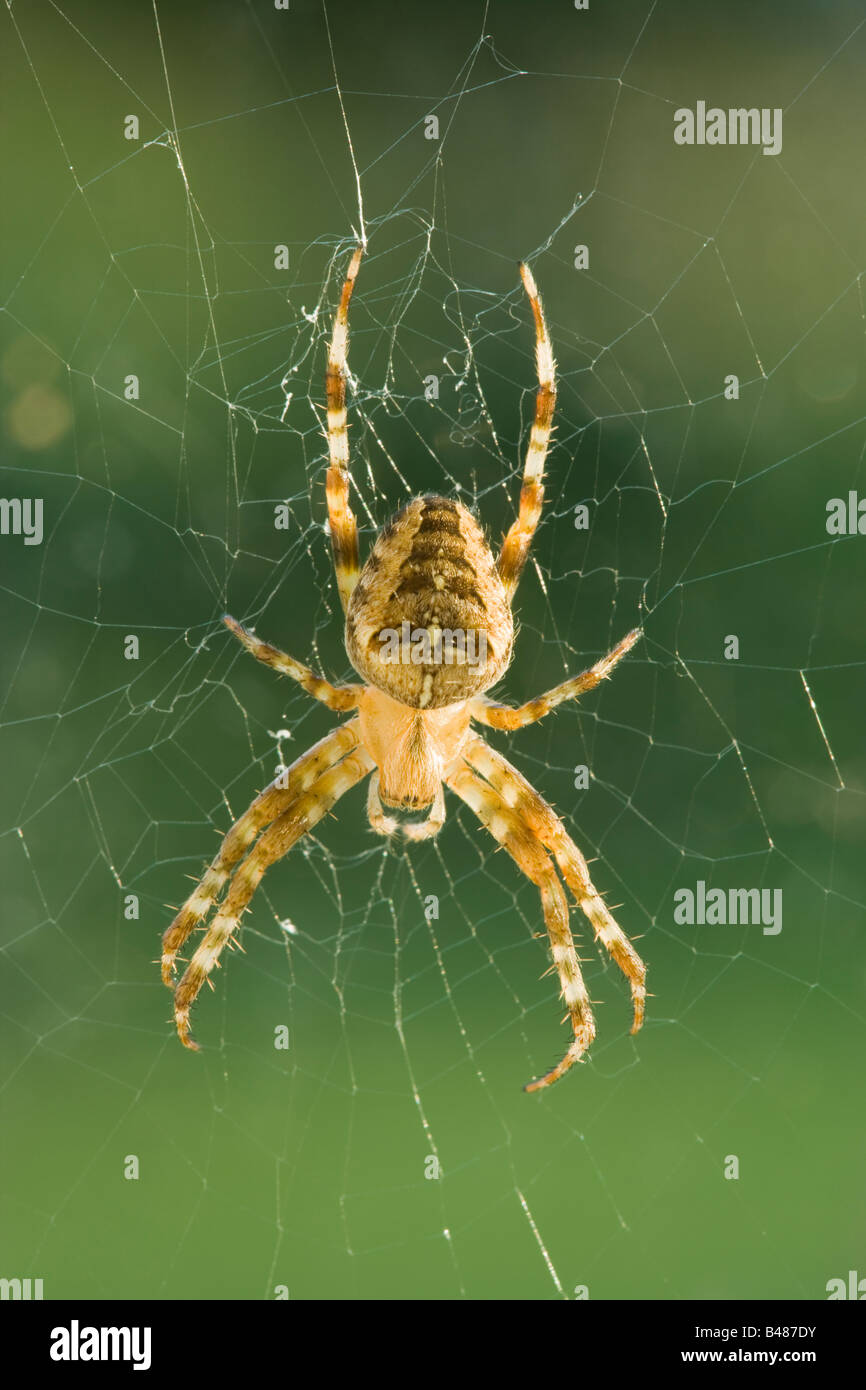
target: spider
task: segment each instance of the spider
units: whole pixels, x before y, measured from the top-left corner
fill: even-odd
[[[326,379],[328,459],[326,495],[337,583],[344,614],[347,655],[364,684],[334,685],[226,615],[222,621],[251,654],[336,712],[356,713],[307,751],[265,789],[227,833],[214,860],[163,936],[162,978],[173,989],[176,955],[227,891],[173,994],[177,1033],[186,1047],[198,1049],[190,1034],[190,1008],[233,935],[265,872],[322,819],[341,796],[370,774],[367,813],[372,830],[388,837],[401,830],[413,842],[437,835],[445,820],[444,786],[467,804],[540,892],[545,923],[573,1038],[560,1062],[523,1089],[533,1092],[550,1086],[583,1056],[595,1037],[595,1023],[571,933],[564,879],[601,942],[631,983],[634,1034],[644,1022],[646,968],[592,883],[585,860],[554,811],[522,775],[471,726],[515,731],[601,683],[642,635],[636,628],[587,670],[517,708],[495,702],[485,696],[510,665],[514,634],[511,604],[538,523],[543,501],[543,474],[556,400],[555,363],[541,302],[531,271],[522,263],[519,270],[534,318],[538,386],[517,517],[508,531],[496,561],[473,514],[459,501],[436,495],[414,497],[382,530],[360,569],[357,524],[351,509],[346,399],[348,311],[364,248],[358,245],[351,258],[332,329]],[[430,809],[425,819],[400,823],[383,808]]]

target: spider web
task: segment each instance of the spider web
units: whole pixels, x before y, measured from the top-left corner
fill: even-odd
[[[863,217],[859,116],[866,29],[856,4],[726,6],[721,16],[685,4],[388,6],[218,5],[7,3],[4,17],[7,247],[2,274],[3,497],[43,499],[43,543],[2,535],[2,1044],[4,1277],[43,1277],[47,1297],[551,1298],[823,1297],[827,1280],[863,1266],[859,1081],[864,1037],[862,536],[827,534],[827,500],[865,489]],[[513,518],[535,393],[532,329],[515,262],[529,258],[543,294],[560,374],[545,516],[517,597],[518,643],[502,696],[524,700],[583,668],[639,623],[646,637],[602,689],[514,736],[490,734],[561,815],[650,970],[648,1019],[633,1038],[627,985],[573,913],[600,1034],[588,1061],[539,1098],[520,1091],[567,1046],[536,892],[454,797],[437,841],[408,848],[372,836],[357,789],[264,880],[233,953],[193,1011],[198,1057],[179,1048],[156,964],[160,934],[227,829],[267,780],[331,728],[335,717],[244,655],[218,622],[225,610],[333,679],[349,677],[325,524],[323,407],[326,340],[350,249],[360,233],[369,241],[351,312],[350,441],[362,545],[416,491],[460,494],[498,538]],[[699,102],[784,110],[784,148],[681,148],[673,142],[674,110]],[[783,927],[676,923],[675,892],[698,886],[782,891]]]

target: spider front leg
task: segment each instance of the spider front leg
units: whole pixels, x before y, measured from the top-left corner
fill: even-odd
[[[547,853],[523,819],[463,761],[447,778],[447,785],[472,808],[478,817],[516,862],[518,866],[539,888],[554,963],[575,1038],[560,1062],[542,1077],[526,1085],[524,1089],[529,1092],[545,1088],[555,1082],[583,1056],[595,1037],[595,1024],[569,925],[569,911],[566,896]]]
[[[631,650],[642,634],[642,629],[634,629],[601,659],[581,674],[566,681],[540,696],[516,708],[487,701],[482,695],[471,702],[470,709],[472,718],[491,727],[513,731],[540,719],[564,701],[577,698],[582,694],[593,689],[603,680],[608,677],[621,659]]]
[[[353,719],[332,732],[312,747],[258,796],[225,836],[218,852],[203,877],[163,935],[162,964],[162,979],[167,986],[172,987],[176,955],[190,935],[209,913],[234,868],[265,827],[290,805],[299,794],[315,783],[322,773],[339,761],[358,746],[360,733],[359,719]]]
[[[317,824],[341,796],[371,771],[375,764],[359,745],[340,762],[322,775],[306,790],[295,796],[288,807],[262,834],[252,850],[236,871],[224,901],[194,954],[176,989],[174,1001],[177,1032],[184,1045],[194,1050],[199,1050],[189,1033],[189,1012],[203,984],[219,961],[220,954],[234,933],[266,870],[288,852],[294,843]]]
[[[646,993],[646,967],[627,936],[618,925],[592,882],[586,861],[554,811],[517,769],[478,735],[472,734],[462,752],[469,764],[484,777],[496,793],[554,856],[564,879],[593,928],[595,934],[629,981],[633,1006],[632,1034],[638,1032],[644,1021]]]

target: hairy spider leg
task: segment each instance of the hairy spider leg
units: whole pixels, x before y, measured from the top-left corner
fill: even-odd
[[[535,414],[526,455],[518,516],[507,533],[498,561],[498,569],[509,600],[513,598],[541,514],[544,496],[543,471],[552,431],[556,393],[554,356],[541,302],[532,272],[521,262],[520,273],[534,316],[536,336],[536,365],[539,384],[536,395]]]
[[[500,794],[463,761],[448,774],[447,785],[471,808],[497,841],[503,846],[526,876],[539,888],[554,966],[558,974],[561,991],[572,1027],[574,1039],[560,1062],[542,1077],[526,1085],[527,1092],[550,1086],[584,1055],[595,1037],[595,1023],[569,925],[569,910],[566,895],[549,856],[544,847],[517,811],[508,806]]]
[[[328,769],[359,746],[360,722],[356,717],[334,730],[313,746],[257,796],[243,815],[238,819],[225,836],[216,855],[204,875],[164,933],[162,941],[162,977],[165,984],[172,988],[176,956],[190,935],[209,913],[235,867],[268,824],[282,813]]]
[[[491,786],[496,793],[554,856],[562,875],[592,927],[595,935],[629,981],[633,1007],[633,1035],[641,1028],[644,1018],[646,991],[646,968],[629,939],[616,922],[591,880],[586,860],[566,831],[560,819],[552,808],[512,764],[476,734],[472,734],[463,749],[463,757]]]
[[[490,701],[483,696],[474,698],[470,705],[471,718],[491,727],[513,731],[539,720],[564,701],[577,698],[582,694],[593,689],[611,674],[612,670],[635,644],[642,634],[641,629],[634,629],[601,659],[585,671],[519,707],[512,707]]]
[[[338,763],[320,776],[307,790],[299,792],[288,807],[262,834],[253,848],[236,870],[224,900],[201,941],[175,991],[174,1008],[178,1035],[186,1047],[198,1050],[189,1033],[189,1012],[204,982],[218,963],[220,954],[233,935],[263,876],[268,868],[287,854],[296,841],[313,828],[340,798],[372,770],[374,762],[359,745]]]
[[[327,471],[326,490],[330,530],[337,580],[342,606],[346,610],[359,573],[359,549],[357,523],[349,502],[350,477],[346,398],[348,327],[348,310],[363,251],[359,245],[351,258],[334,321],[326,375],[327,425],[330,465]]]

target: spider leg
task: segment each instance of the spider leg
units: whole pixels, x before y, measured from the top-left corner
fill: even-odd
[[[356,717],[339,727],[313,746],[261,793],[227,833],[216,856],[200,881],[163,935],[162,948],[162,979],[167,986],[173,987],[175,957],[190,935],[208,914],[234,868],[265,827],[290,806],[297,796],[315,783],[320,775],[357,747],[360,735],[360,723]]]
[[[518,516],[507,533],[498,561],[498,570],[510,602],[513,597],[541,514],[544,494],[543,471],[551,434],[556,395],[555,366],[551,343],[535,281],[528,267],[521,262],[520,273],[534,315],[536,338],[536,365],[539,384],[536,397],[535,414],[525,461]]]
[[[559,1063],[543,1076],[523,1088],[528,1091],[543,1089],[557,1080],[581,1058],[595,1037],[595,1024],[569,925],[569,910],[566,895],[547,852],[524,819],[508,805],[498,792],[462,761],[446,778],[446,783],[475,813],[516,862],[518,866],[539,888],[554,964],[574,1033],[574,1040]]]
[[[323,703],[330,709],[341,712],[356,708],[363,685],[335,686],[287,654],[260,639],[251,631],[227,614],[221,619],[233,634],[256,659],[280,673],[288,676],[300,684],[307,694]]]
[[[592,926],[595,934],[629,981],[633,1006],[633,1035],[640,1029],[644,1020],[646,967],[626,935],[618,925],[591,880],[586,860],[566,831],[557,814],[523,776],[499,753],[493,749],[478,734],[471,734],[462,754],[469,764],[487,780],[501,798],[554,855],[562,875]]]
[[[470,709],[472,718],[491,727],[509,730],[515,730],[540,719],[564,701],[576,698],[597,686],[601,681],[609,676],[612,670],[635,644],[642,634],[641,629],[634,629],[600,660],[581,674],[566,681],[533,700],[516,708],[487,701],[483,696],[471,700]]]
[[[340,598],[345,612],[359,574],[359,550],[357,524],[349,502],[349,460],[346,397],[348,310],[363,251],[359,245],[351,258],[334,322],[329,352],[326,380],[328,438],[330,465],[327,472],[326,489],[330,531]]]
[[[289,851],[295,842],[315,826],[327,813],[339,798],[372,770],[373,761],[362,747],[358,746],[340,762],[323,773],[307,789],[296,794],[288,807],[263,832],[252,850],[236,870],[225,899],[201,941],[175,991],[174,1008],[178,1035],[185,1046],[197,1051],[198,1046],[189,1035],[189,1010],[218,960],[222,951],[234,933],[266,870]]]

